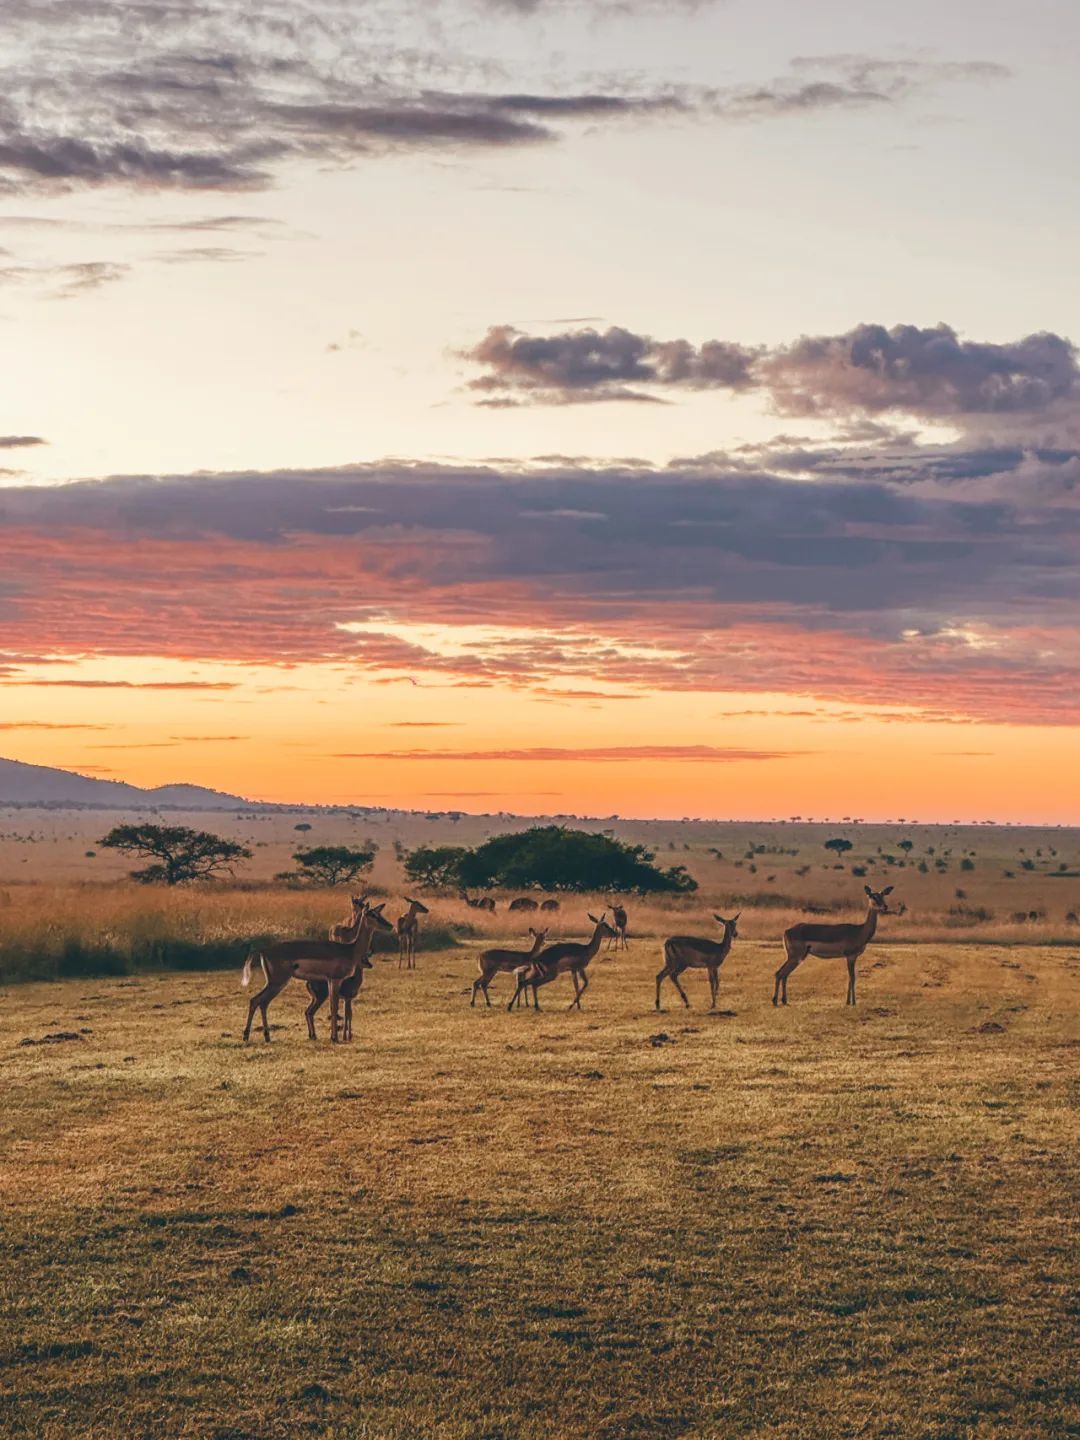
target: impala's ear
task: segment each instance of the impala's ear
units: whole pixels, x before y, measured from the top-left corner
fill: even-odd
[[[733,923],[738,920],[741,916],[741,911],[736,913],[736,914],[733,918]]]
[[[373,913],[380,914],[385,907],[386,901],[380,902],[377,906],[371,907]]]
[[[882,894],[887,896],[889,894],[893,892],[894,886],[890,885],[883,890]]]
[[[590,912],[587,912],[589,920],[596,924],[602,923],[598,918]]]
[[[865,885],[864,888],[865,893],[870,897],[873,893],[869,885]]]
[[[714,918],[719,924],[725,925],[729,922],[720,914],[714,911]]]

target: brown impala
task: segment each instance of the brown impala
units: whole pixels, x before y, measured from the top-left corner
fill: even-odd
[[[546,940],[548,931],[529,927],[529,933],[533,938],[532,948],[529,952],[506,949],[493,948],[482,951],[477,960],[479,975],[472,988],[471,1006],[475,1006],[477,991],[482,989],[487,1005],[492,1005],[487,991],[491,981],[498,973],[510,973],[523,970],[538,954]]]
[[[574,983],[575,997],[568,1008],[580,1008],[581,998],[588,986],[587,967],[598,951],[603,938],[614,936],[615,932],[603,914],[599,919],[590,913],[588,917],[595,927],[592,937],[588,943],[558,942],[540,953],[525,972],[519,975],[516,990],[507,1008],[511,1010],[528,987],[532,989],[534,1009],[538,1009],[537,991],[539,987],[548,984],[561,974],[569,972]]]
[[[679,936],[670,937],[664,943],[664,968],[656,975],[656,1009],[660,1010],[660,991],[663,980],[667,978],[671,980],[688,1009],[689,1001],[679,982],[679,977],[685,970],[694,968],[707,969],[711,996],[710,1010],[716,1008],[718,988],[718,971],[726,958],[737,935],[737,921],[741,912],[729,921],[714,911],[714,919],[723,926],[723,936],[719,942],[706,938]]]
[[[362,987],[366,970],[373,968],[369,958],[376,929],[389,933],[393,928],[385,917],[372,911],[369,918],[375,923],[366,927],[359,950],[360,962],[352,975],[342,981],[339,994],[344,1003],[342,1039],[349,1043],[353,1037],[352,1017],[354,1000]],[[312,1002],[305,1011],[310,1038],[315,1040],[314,1021],[315,1015],[328,998],[329,988],[327,981],[307,980],[306,987]],[[352,925],[337,925],[332,927],[329,938],[352,943],[361,920],[366,902],[353,897],[354,917]]]
[[[242,985],[249,986],[254,960],[259,960],[266,983],[250,1002],[243,1038],[248,1041],[256,1009],[261,1011],[264,1040],[269,1043],[270,1035],[267,1014],[268,1005],[292,979],[323,982],[327,985],[331,1008],[331,1041],[337,1044],[339,1024],[339,999],[342,983],[354,975],[357,969],[370,964],[365,957],[373,928],[393,929],[382,917],[383,904],[373,907],[364,902],[351,942],[307,940],[287,941],[266,945],[250,952],[246,960],[242,976]],[[308,1014],[309,1037],[315,1039],[313,1017]]]
[[[783,936],[787,959],[776,973],[773,1004],[787,1004],[787,978],[808,955],[823,958],[846,958],[848,971],[847,1004],[855,1006],[855,964],[875,934],[878,915],[890,913],[887,898],[894,888],[891,884],[879,893],[864,885],[868,901],[868,915],[861,924],[825,924],[805,922],[790,927]]]

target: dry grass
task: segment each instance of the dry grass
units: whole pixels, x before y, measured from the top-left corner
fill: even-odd
[[[721,977],[721,1016],[705,1013],[701,976],[689,979],[695,1010],[651,1010],[657,947],[638,941],[624,960],[598,960],[583,1014],[564,1012],[569,982],[550,987],[541,1015],[468,1009],[469,949],[425,955],[412,975],[378,964],[362,992],[353,1047],[303,1040],[299,990],[275,1003],[275,1043],[239,1044],[245,997],[232,973],[28,984],[0,991],[0,1072],[8,1098],[3,1117],[0,1430],[14,1438],[267,1440],[308,1435],[396,1440],[582,1440],[901,1437],[905,1440],[1031,1440],[1080,1434],[1073,1302],[1077,1136],[1068,1104],[1080,1051],[1075,1002],[1080,955],[1064,950],[894,944],[867,952],[856,1012],[844,1008],[842,966],[810,960],[793,977],[788,1011],[768,1004],[777,946],[740,940]],[[48,1045],[21,1045],[60,1030],[80,1037]]]

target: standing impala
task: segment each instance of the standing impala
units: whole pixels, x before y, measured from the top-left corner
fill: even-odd
[[[862,924],[825,924],[804,922],[790,927],[783,936],[787,959],[776,973],[773,1004],[787,1004],[787,978],[808,955],[824,958],[843,958],[847,960],[848,980],[846,1004],[855,1006],[855,964],[875,934],[878,915],[890,913],[887,898],[894,888],[890,885],[880,892],[873,891],[869,886],[863,886],[868,899],[868,913]]]
[[[349,1043],[353,1037],[352,1020],[353,1002],[363,984],[365,971],[373,968],[369,958],[376,929],[390,934],[394,927],[382,914],[373,910],[368,913],[362,936],[359,930],[364,919],[365,900],[353,896],[354,916],[352,925],[336,925],[331,929],[330,938],[346,943],[359,942],[359,962],[353,974],[342,981],[339,994],[344,1002],[343,1032],[342,1039]],[[312,1003],[304,1010],[310,1039],[315,1039],[314,1020],[316,1014],[329,996],[329,986],[325,980],[307,980],[306,987]]]
[[[263,946],[248,953],[242,976],[242,983],[246,988],[250,983],[253,961],[259,959],[266,983],[251,1000],[243,1038],[248,1042],[255,1011],[261,1010],[264,1039],[268,1044],[270,1036],[267,1014],[269,1004],[292,979],[326,982],[331,1006],[331,1043],[338,1042],[339,1016],[338,1001],[342,983],[367,963],[365,949],[370,942],[370,933],[375,927],[392,929],[382,916],[383,903],[372,908],[365,902],[351,942],[307,940],[286,941]],[[309,1037],[315,1039],[313,1019],[308,1015]]]
[[[475,1005],[478,990],[482,990],[487,1006],[491,1005],[487,987],[496,974],[520,971],[536,958],[546,940],[548,930],[540,930],[530,927],[528,932],[533,938],[532,948],[529,952],[497,948],[486,949],[479,954],[477,962],[479,974],[472,988],[471,1007]]]
[[[588,943],[558,942],[540,953],[525,972],[519,975],[516,990],[507,1008],[512,1009],[527,988],[532,988],[534,1009],[538,1009],[537,988],[553,981],[558,975],[569,972],[574,983],[575,997],[568,1008],[580,1008],[581,998],[588,986],[587,967],[598,951],[603,938],[612,936],[616,933],[603,914],[599,919],[589,912],[588,918],[596,927]]]
[[[664,943],[664,968],[656,975],[656,996],[655,1007],[659,1011],[661,984],[665,978],[670,979],[688,1009],[689,1001],[679,982],[679,976],[687,969],[707,969],[711,996],[710,1009],[715,1010],[718,990],[718,971],[726,958],[737,935],[737,922],[741,912],[729,920],[714,912],[714,918],[723,928],[723,935],[719,942],[706,938],[679,936],[670,937]]]
[[[399,970],[404,963],[406,968],[415,968],[416,942],[419,930],[418,915],[430,913],[428,908],[419,901],[406,896],[410,909],[397,920],[397,931],[399,942]]]

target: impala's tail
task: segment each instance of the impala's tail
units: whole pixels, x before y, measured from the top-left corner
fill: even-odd
[[[248,953],[244,966],[242,974],[242,986],[246,988],[250,984],[253,961],[259,953],[253,950]],[[260,962],[262,957],[259,955]]]

